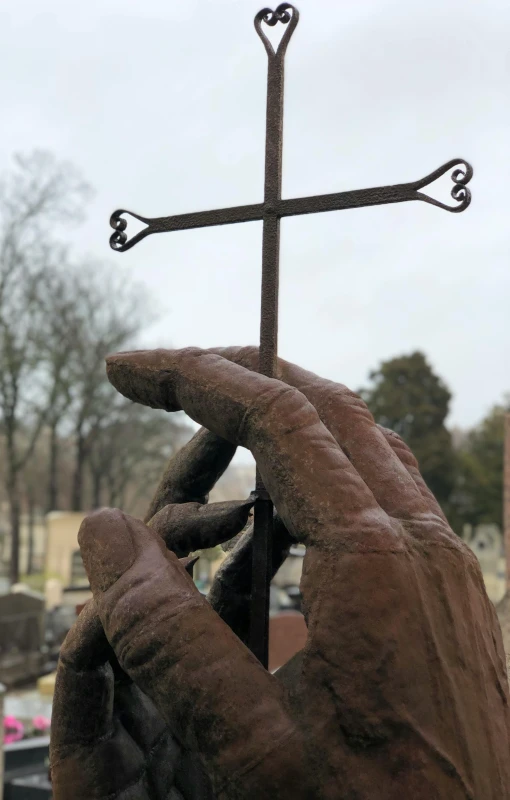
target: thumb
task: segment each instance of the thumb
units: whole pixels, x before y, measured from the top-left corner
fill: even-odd
[[[175,555],[167,550],[159,537],[142,523],[116,510],[109,509],[94,513],[83,521],[79,534],[82,555],[104,631],[123,669],[152,700],[184,747],[198,750],[220,797],[301,798],[315,796],[304,792],[303,774],[304,756],[301,738],[285,707],[284,690],[222,621],[198,591]]]

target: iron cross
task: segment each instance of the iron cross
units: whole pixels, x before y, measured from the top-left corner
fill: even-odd
[[[299,11],[289,3],[282,3],[274,11],[264,7],[254,18],[255,28],[266,49],[268,62],[264,201],[256,204],[155,218],[146,218],[122,209],[114,212],[109,223],[114,230],[109,243],[114,250],[124,252],[150,234],[219,225],[262,220],[263,224],[262,247],[262,280],[259,371],[270,377],[275,376],[277,349],[280,221],[282,217],[415,200],[421,200],[452,212],[461,212],[468,207],[472,196],[467,186],[474,172],[464,159],[453,159],[424,178],[415,182],[315,196],[287,199],[281,198],[284,78],[284,56],[291,37],[299,21]],[[273,513],[272,502],[257,471],[254,516],[254,540],[250,632],[250,648],[267,668],[269,616],[269,591],[271,576],[271,548]],[[451,192],[455,205],[447,205],[420,191],[450,170],[453,186]],[[279,45],[274,49],[263,28],[263,24],[272,27],[281,22],[285,29]],[[123,214],[129,214],[147,226],[129,240],[125,231],[128,223]]]

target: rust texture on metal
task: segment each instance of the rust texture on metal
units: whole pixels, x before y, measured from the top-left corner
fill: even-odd
[[[256,14],[254,21],[256,31],[263,43],[268,57],[264,197],[262,203],[155,218],[148,218],[123,209],[115,211],[109,222],[114,231],[109,243],[115,251],[125,252],[150,234],[195,228],[262,220],[262,278],[259,364],[255,368],[268,377],[273,376],[277,357],[280,222],[283,217],[369,206],[420,200],[452,212],[460,212],[467,208],[471,200],[470,190],[467,186],[473,175],[472,167],[464,159],[458,158],[451,160],[424,178],[413,182],[309,197],[285,199],[281,198],[284,88],[284,61],[286,49],[299,20],[298,10],[289,3],[282,3],[274,11],[266,7]],[[273,517],[272,504],[257,470],[255,494],[253,573],[250,648],[267,667],[271,533]],[[449,206],[421,191],[449,171],[454,185],[451,191],[454,204]],[[263,27],[274,27],[279,23],[284,26],[283,36],[275,50]],[[127,234],[127,220],[125,215],[130,215],[145,224],[145,228],[131,238]]]
[[[413,182],[299,198],[282,199],[268,210],[264,203],[157,218],[146,218],[127,210],[117,210],[111,217],[110,224],[115,231],[110,240],[111,248],[119,252],[126,251],[150,234],[227,224],[262,220],[275,209],[278,217],[282,217],[356,208],[370,206],[420,200],[454,213],[463,212],[471,203],[471,193],[467,185],[473,175],[473,168],[463,159],[457,158],[451,160],[420,180]],[[452,198],[457,202],[453,205],[449,205],[429,196],[421,190],[457,166],[462,168],[453,171],[451,177],[454,184],[451,191]],[[126,230],[127,222],[122,214],[129,214],[148,226],[128,240]]]

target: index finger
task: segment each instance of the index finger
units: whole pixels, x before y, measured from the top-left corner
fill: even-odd
[[[346,454],[383,509],[391,516],[401,519],[417,518],[430,516],[431,511],[437,514],[437,504],[424,492],[419,484],[419,470],[412,471],[389,443],[388,438],[376,423],[364,401],[345,386],[334,381],[322,378],[313,373],[283,359],[279,358],[277,362],[277,377],[284,382],[299,389],[316,409],[320,418]],[[249,369],[258,369],[258,347],[229,347],[210,350]]]
[[[195,348],[174,351],[162,350],[122,353],[106,359],[109,381],[125,396],[136,402],[170,411],[184,410],[190,417],[231,443],[245,446],[253,453],[265,484],[289,532],[301,541],[349,550],[393,549],[396,545],[392,524],[354,467],[320,419],[316,410],[300,391],[281,382],[255,373],[212,353]]]

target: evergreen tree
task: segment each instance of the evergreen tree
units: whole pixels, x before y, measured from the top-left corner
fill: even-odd
[[[456,513],[463,522],[475,525],[482,523],[495,523],[502,529],[503,497],[503,469],[504,423],[505,412],[510,410],[509,405],[505,406],[494,406],[489,413],[477,427],[469,433],[459,452],[459,469],[454,499]]]
[[[422,352],[415,352],[408,355],[404,355],[382,362],[378,369],[371,372],[369,376],[372,385],[360,393],[378,423],[395,431],[407,442],[418,460],[421,472],[427,484],[448,514],[449,501],[455,482],[456,460],[450,433],[445,426],[451,395],[447,386],[433,371]]]

